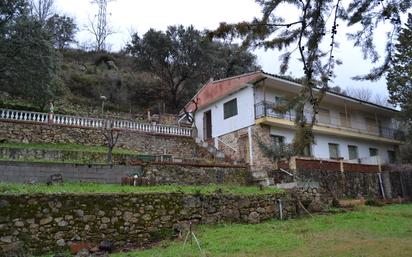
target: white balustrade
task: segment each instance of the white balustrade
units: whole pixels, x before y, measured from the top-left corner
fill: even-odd
[[[49,115],[53,117],[50,123],[54,124],[70,126],[78,126],[85,127],[100,128],[104,126],[105,122],[103,119],[71,116],[69,115],[51,114],[27,111],[21,111],[5,109],[0,109],[0,120],[25,121],[43,123],[49,123]],[[159,134],[173,135],[184,136],[192,136],[192,128],[184,128],[159,124],[149,124],[141,123],[125,120],[113,120],[113,127],[117,129],[122,129]]]

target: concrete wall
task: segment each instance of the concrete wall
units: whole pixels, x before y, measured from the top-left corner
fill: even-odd
[[[329,205],[330,201],[323,197],[318,189],[307,188],[291,193],[285,193],[258,195],[194,194],[173,193],[107,194],[45,194],[1,195],[0,202],[0,255],[13,257],[15,252],[19,251],[41,254],[51,251],[60,252],[68,250],[68,246],[75,242],[86,242],[93,247],[100,244],[101,240],[111,240],[117,248],[130,244],[136,246],[143,245],[170,237],[179,230],[185,234],[188,221],[210,224],[224,222],[258,223],[270,219],[279,217],[279,207],[277,200],[282,198],[283,212],[283,217],[287,219],[295,216],[300,213],[304,213],[297,203],[298,199],[312,212],[320,211]]]
[[[198,138],[204,140],[203,129],[203,118],[204,112],[211,110],[212,118],[212,137],[214,138],[221,135],[247,127],[253,124],[255,120],[254,113],[254,108],[253,89],[251,86],[243,89],[235,93],[225,97],[207,108],[197,111],[195,115],[195,124],[198,131]],[[224,119],[224,115],[223,104],[235,98],[237,99],[238,114],[229,118]]]
[[[141,166],[115,166],[111,167],[107,165],[88,165],[66,164],[40,163],[33,163],[0,161],[0,182],[18,183],[39,182],[46,183],[52,174],[62,174],[64,181],[79,182],[108,183],[121,183],[121,177],[130,174],[134,174],[141,171]]]

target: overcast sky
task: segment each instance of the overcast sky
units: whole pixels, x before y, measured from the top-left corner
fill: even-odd
[[[151,28],[159,30],[164,30],[170,25],[182,24],[186,26],[192,25],[199,30],[217,28],[220,22],[224,21],[230,23],[250,20],[254,17],[260,17],[260,9],[254,0],[156,0],[149,1],[144,0],[117,0],[108,3],[109,21],[112,27],[117,33],[111,36],[107,40],[113,52],[122,48],[130,40],[130,31],[137,32],[141,35]],[[342,88],[353,87],[366,87],[382,95],[387,95],[385,79],[374,83],[353,81],[351,77],[366,73],[374,66],[370,63],[363,60],[360,49],[354,48],[352,42],[348,41],[345,35],[348,29],[341,23],[337,38],[341,47],[335,51],[335,57],[343,60],[343,64],[335,69],[337,76],[332,83]],[[80,43],[91,42],[92,38],[85,28],[89,18],[93,18],[97,13],[97,5],[91,4],[91,0],[56,0],[56,12],[73,17],[81,30],[77,35],[77,39]],[[255,53],[258,57],[258,62],[266,72],[278,74],[279,70],[278,52],[272,51],[256,50]],[[302,77],[302,64],[294,60],[288,74],[297,77]],[[383,28],[377,35],[377,46],[382,56],[386,38]],[[289,15],[294,12],[284,7],[280,12]]]

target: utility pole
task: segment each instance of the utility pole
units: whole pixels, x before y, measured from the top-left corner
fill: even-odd
[[[111,31],[109,26],[107,22],[107,3],[115,0],[92,0],[91,3],[94,4],[98,4],[97,24],[92,24],[91,32],[94,34],[96,41],[96,51],[100,51],[104,50],[106,45],[105,46],[106,39],[109,35],[113,33],[113,31]]]

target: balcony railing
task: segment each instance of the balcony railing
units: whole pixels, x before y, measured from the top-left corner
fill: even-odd
[[[27,122],[31,122],[51,124],[70,126],[94,128],[101,128],[106,125],[109,120],[104,119],[76,116],[43,113],[17,110],[0,109],[0,121],[3,120]],[[143,123],[127,120],[119,120],[116,119],[110,120],[113,124],[113,128],[130,130],[142,132],[168,135],[183,136],[192,136],[192,128],[184,128],[175,126],[171,126],[159,124],[151,124]]]
[[[373,126],[369,128],[361,128],[366,125],[354,122],[342,120],[330,117],[325,117],[321,120],[317,117],[316,125],[335,128],[338,129],[342,129],[354,132],[370,135],[378,136],[391,139],[403,140],[404,136],[403,131],[399,129],[389,128],[378,126]],[[257,119],[265,117],[269,117],[294,121],[296,117],[294,111],[288,111],[285,113],[280,113],[275,110],[276,103],[272,102],[261,102],[256,104],[255,105],[255,118]],[[309,120],[312,114],[311,112],[305,111],[304,114]]]

